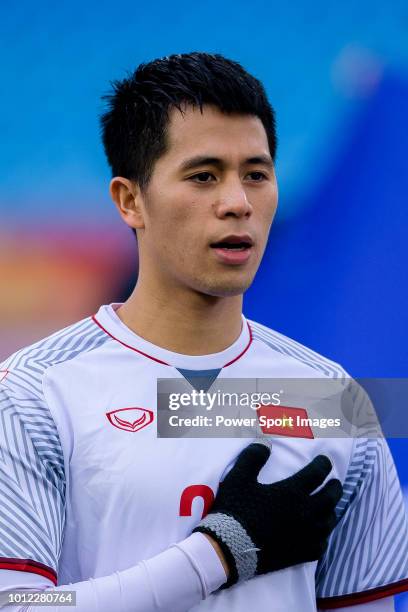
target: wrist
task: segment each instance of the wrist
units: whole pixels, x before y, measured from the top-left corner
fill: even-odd
[[[228,581],[230,574],[230,569],[227,562],[224,554],[220,546],[216,540],[206,533],[202,533],[206,537],[213,547],[218,556],[220,560],[226,575]]]
[[[231,515],[220,512],[215,512],[207,515],[193,531],[198,531],[207,535],[216,541],[221,550],[229,569],[229,573],[228,582],[221,588],[228,588],[237,582],[251,579],[257,573],[258,557],[259,548],[254,543],[241,523]]]

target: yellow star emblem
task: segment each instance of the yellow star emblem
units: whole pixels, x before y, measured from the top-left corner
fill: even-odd
[[[293,425],[290,417],[289,417],[285,414],[283,414],[282,417],[282,427],[286,427],[293,428]]]

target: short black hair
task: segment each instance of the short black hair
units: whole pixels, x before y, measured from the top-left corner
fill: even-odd
[[[261,120],[267,135],[271,157],[275,161],[277,142],[275,120],[275,114],[268,100],[263,86],[259,80],[250,74],[238,63],[220,55],[201,52],[172,55],[141,65],[125,79],[112,81],[112,92],[102,96],[108,107],[100,117],[102,138],[105,151],[113,176],[121,176],[135,181],[143,191],[147,187],[156,161],[167,151],[166,129],[168,125],[169,111],[174,107],[182,111],[184,104],[190,104],[201,109],[204,104],[213,105],[226,114],[233,113],[255,115]]]

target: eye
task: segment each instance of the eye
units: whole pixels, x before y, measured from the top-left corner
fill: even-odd
[[[258,171],[254,171],[254,172],[249,173],[249,175],[254,182],[262,182],[262,181],[267,179],[267,176],[262,172]]]
[[[191,180],[198,183],[207,183],[212,182],[211,179],[215,179],[215,178],[211,173],[207,172],[201,172],[189,177],[189,180]]]

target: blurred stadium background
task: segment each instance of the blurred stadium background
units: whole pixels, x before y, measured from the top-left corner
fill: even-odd
[[[2,61],[0,131],[2,145],[0,151],[0,357],[96,310],[99,304],[125,299],[136,277],[137,264],[133,237],[117,217],[107,191],[109,175],[99,138],[97,117],[103,108],[99,97],[108,90],[110,79],[119,78],[142,61],[172,53],[196,50],[219,52],[236,59],[263,81],[277,113],[280,143],[277,170],[280,187],[280,207],[260,274],[245,299],[245,314],[271,326],[339,362],[356,377],[407,377],[408,311],[407,255],[408,201],[408,3],[397,0],[387,3],[370,0],[335,2],[297,0],[291,3],[231,0],[222,3],[211,0],[199,5],[181,0],[177,3],[87,2],[55,3],[47,0],[0,4],[0,45]],[[408,464],[405,439],[389,440],[403,485],[408,488]],[[398,596],[398,611],[408,611],[408,596]]]

